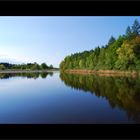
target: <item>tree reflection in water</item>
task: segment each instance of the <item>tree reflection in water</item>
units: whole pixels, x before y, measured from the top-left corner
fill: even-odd
[[[79,90],[79,89],[84,91],[87,92],[87,91],[92,93],[99,97],[101,96],[102,97],[106,98],[112,108],[118,107],[120,109],[126,111],[128,118],[133,120],[136,123],[140,123],[140,78],[124,77],[104,77],[93,75],[88,75],[72,74],[60,73],[60,77],[61,79],[65,84],[66,85]]]
[[[53,74],[53,72],[43,72],[39,73],[1,73],[0,75],[0,79],[7,79],[13,77],[21,77],[32,78],[36,79],[40,77],[42,78],[46,78],[48,75],[52,76]]]

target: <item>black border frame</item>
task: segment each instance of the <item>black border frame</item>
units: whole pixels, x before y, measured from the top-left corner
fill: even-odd
[[[73,1],[67,0],[60,0],[62,1],[56,0],[34,0],[36,1],[30,0],[14,0],[16,1],[8,0],[3,0],[1,1],[0,2],[0,15],[5,16],[52,16],[121,16],[138,16],[139,14],[139,9],[140,1],[128,1],[124,0],[120,1],[112,0],[104,1],[106,0],[98,0],[94,1],[90,0],[71,0]]]
[[[73,1],[63,0],[60,1],[56,0],[48,0],[50,1],[43,0],[39,1],[35,0],[27,0],[23,1],[19,0],[14,1],[10,0],[4,0],[0,2],[0,15],[3,16],[59,16],[140,16],[140,1],[125,1],[127,0],[121,1],[109,1],[101,0],[95,1],[87,0],[89,1],[79,0],[71,0]],[[71,138],[88,139],[92,138],[109,139],[119,138],[124,139],[130,139],[139,138],[140,125],[114,124],[110,125],[106,124],[106,125],[101,124],[81,125],[83,124],[75,125],[65,125],[57,124],[59,125],[54,124],[50,125],[38,125],[34,124],[30,125],[29,124],[21,125],[11,125],[0,125],[0,137],[3,138],[27,138],[40,139],[38,138],[64,139]]]

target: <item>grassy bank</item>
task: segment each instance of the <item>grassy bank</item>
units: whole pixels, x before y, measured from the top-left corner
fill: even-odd
[[[84,70],[78,69],[68,69],[70,70],[65,70],[66,73],[70,73],[77,74],[75,73],[80,74],[95,74],[101,76],[131,76],[136,77],[140,76],[140,72],[138,71],[133,71],[135,70],[131,71],[127,71],[113,70],[90,70],[82,69]]]
[[[3,73],[38,73],[47,72],[51,72],[60,71],[57,69],[52,69],[50,70],[0,70],[0,74]]]

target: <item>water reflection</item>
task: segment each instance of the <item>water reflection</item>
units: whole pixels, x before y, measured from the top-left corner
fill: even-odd
[[[53,72],[43,72],[39,73],[40,72],[36,73],[1,73],[0,75],[0,79],[7,79],[13,77],[20,77],[33,78],[35,79],[41,77],[42,78],[46,78],[48,75],[51,76],[53,75]]]
[[[101,77],[93,75],[84,75],[72,74],[60,73],[60,77],[61,79],[65,84],[66,85],[71,87],[75,89],[82,90],[86,93],[87,91],[92,93],[99,97],[101,96],[102,97],[106,98],[112,108],[116,108],[116,107],[127,112],[128,119],[132,119],[135,123],[140,123],[140,78],[122,77]]]

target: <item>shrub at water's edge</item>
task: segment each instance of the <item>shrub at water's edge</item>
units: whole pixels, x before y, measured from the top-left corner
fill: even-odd
[[[60,69],[61,71],[70,70],[92,70],[96,71],[101,70],[106,70],[125,71],[134,71],[132,72],[140,71],[140,25],[138,21],[136,19],[131,27],[127,27],[125,35],[121,35],[116,39],[112,36],[109,40],[107,45],[100,47],[99,46],[94,49],[95,50],[86,51],[79,53],[71,54],[70,56],[66,56],[62,62],[60,64]]]

